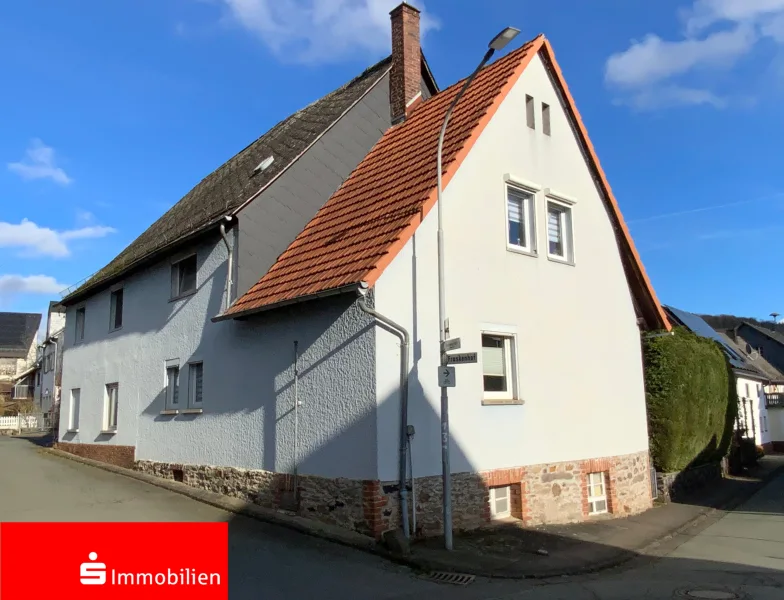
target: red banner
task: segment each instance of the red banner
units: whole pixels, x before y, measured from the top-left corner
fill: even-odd
[[[109,600],[131,598],[157,599],[224,600],[228,598],[228,523],[1,523],[0,528],[0,600],[29,600],[33,598],[72,598]]]

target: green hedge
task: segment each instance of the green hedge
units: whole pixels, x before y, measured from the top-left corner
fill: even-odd
[[[644,345],[646,393],[651,454],[657,470],[664,472],[676,472],[691,466],[717,461],[728,454],[737,408],[737,400],[735,376],[723,352],[715,341],[699,337],[679,327],[673,335],[649,339]]]

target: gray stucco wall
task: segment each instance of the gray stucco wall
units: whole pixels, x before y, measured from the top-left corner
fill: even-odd
[[[74,344],[74,306],[68,308],[63,369],[62,415],[69,415],[72,388],[81,389],[79,433],[66,433],[68,418],[61,419],[60,439],[67,442],[101,443],[136,446],[136,459],[177,463],[202,464],[290,472],[294,465],[294,396],[293,375],[294,341],[299,341],[299,473],[332,477],[373,478],[377,472],[376,457],[374,358],[375,330],[366,315],[357,309],[354,297],[339,297],[264,314],[245,321],[211,322],[219,311],[226,274],[226,248],[217,237],[192,248],[197,252],[197,293],[170,302],[170,260],[166,260],[125,280],[123,328],[109,333],[109,290],[86,300],[85,341]],[[203,361],[203,414],[164,415],[165,364],[177,358],[181,367],[180,398],[183,403],[187,395],[187,362]],[[101,435],[106,383],[119,382],[118,433]]]
[[[240,212],[238,216],[240,234],[238,240],[236,297],[241,296],[261,278],[316,213],[362,160],[390,125],[388,75],[380,80],[368,94],[341,119],[296,162],[260,196]]]

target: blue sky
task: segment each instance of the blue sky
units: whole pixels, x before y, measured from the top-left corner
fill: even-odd
[[[62,0],[4,4],[0,11],[0,116],[0,310],[44,311],[50,298],[99,269],[208,173],[284,117],[335,88],[389,52],[388,13],[398,0],[81,0],[78,11]],[[471,71],[490,37],[507,24],[521,28],[523,39],[544,32],[550,39],[661,301],[687,310],[764,317],[773,311],[784,313],[784,281],[777,270],[784,233],[784,172],[779,166],[784,127],[784,0],[611,0],[536,2],[529,0],[420,0],[413,3],[424,9],[424,50],[442,88]]]

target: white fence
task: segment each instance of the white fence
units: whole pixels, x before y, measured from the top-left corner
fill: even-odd
[[[45,428],[46,425],[44,415],[40,414],[36,415],[28,414],[29,415],[7,416],[0,417],[0,430],[6,431],[9,430],[15,431],[26,430],[37,430]]]

